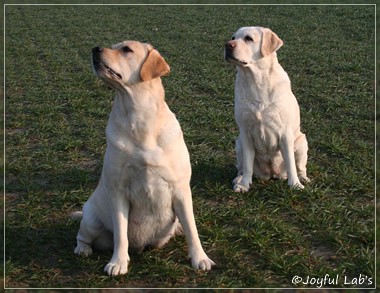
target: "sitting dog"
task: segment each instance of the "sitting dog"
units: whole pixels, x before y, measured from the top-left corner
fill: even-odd
[[[101,249],[113,249],[113,257],[104,269],[108,274],[113,276],[127,273],[130,259],[129,248],[140,251],[148,247],[162,247],[174,235],[183,232],[186,238],[193,268],[209,271],[214,263],[204,252],[198,235],[193,212],[190,184],[191,168],[189,156],[180,126],[175,116],[170,110],[164,99],[164,89],[160,77],[169,73],[170,68],[158,51],[150,45],[134,41],[125,41],[108,48],[96,47],[92,49],[93,68],[97,76],[117,92],[116,93],[106,130],[107,145],[102,172],[98,186],[84,206],[81,215],[80,229],[77,235],[77,245],[74,252],[80,255],[88,256],[92,254],[92,246]]]
[[[252,182],[252,174],[260,179],[268,179],[273,178],[288,179],[288,185],[295,188],[305,188],[302,184],[309,181],[306,171],[308,144],[305,136],[300,130],[300,113],[299,106],[295,97],[292,93],[290,79],[278,61],[276,51],[283,45],[283,41],[270,29],[259,27],[242,27],[236,31],[231,40],[225,44],[225,59],[236,66],[237,70],[235,86],[235,116],[239,129],[239,136],[236,142],[237,165],[238,173],[233,182],[235,192],[247,192]]]

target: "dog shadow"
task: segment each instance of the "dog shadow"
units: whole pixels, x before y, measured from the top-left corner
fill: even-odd
[[[230,163],[222,162],[224,163],[219,163],[211,161],[202,161],[193,165],[192,168],[191,187],[195,186],[201,188],[211,188],[214,186],[227,186],[232,188],[232,181],[236,173],[236,168],[232,162]]]
[[[83,205],[97,185],[101,170],[101,164],[99,163],[89,168],[79,166],[56,172],[37,172],[24,179],[23,185],[34,186],[32,190],[27,191],[19,185],[19,181],[14,175],[10,180],[8,187],[14,190],[6,200],[8,211],[6,215],[5,232],[5,265],[8,277],[5,281],[6,286],[44,287],[43,280],[39,280],[32,277],[36,267],[47,274],[58,274],[61,283],[70,283],[73,274],[86,276],[89,271],[103,271],[103,267],[112,254],[108,251],[102,252],[96,251],[97,263],[97,268],[92,267],[88,271],[83,269],[83,263],[92,263],[91,258],[87,260],[76,256],[73,252],[76,242],[75,238],[79,227],[79,222],[70,219],[70,214],[75,211],[81,210]],[[208,197],[207,190],[221,185],[229,189],[236,170],[233,162],[218,162],[211,160],[198,162],[192,166],[191,186],[206,191],[198,193],[202,197]],[[32,212],[36,209],[33,221],[28,220],[28,213],[17,211],[21,206],[30,206],[26,208]],[[21,269],[24,276],[22,281],[18,280],[15,271]],[[139,259],[139,253],[132,253]],[[39,216],[42,222],[36,222]]]

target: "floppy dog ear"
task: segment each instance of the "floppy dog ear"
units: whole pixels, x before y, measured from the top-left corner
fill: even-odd
[[[264,29],[263,32],[261,50],[262,55],[265,57],[271,54],[276,51],[283,45],[283,41],[272,31],[269,29]]]
[[[143,81],[147,81],[152,79],[166,75],[170,72],[170,68],[169,66],[164,59],[157,50],[153,49],[149,51],[148,55],[145,61],[142,66],[140,73],[141,78]]]

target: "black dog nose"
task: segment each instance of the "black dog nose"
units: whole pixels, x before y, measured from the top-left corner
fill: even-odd
[[[97,53],[101,53],[103,50],[103,48],[99,46],[95,47],[92,49],[92,51],[94,54]]]

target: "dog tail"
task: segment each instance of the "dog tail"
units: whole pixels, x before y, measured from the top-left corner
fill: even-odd
[[[82,218],[82,211],[77,211],[70,214],[70,219],[76,221],[80,221]]]

